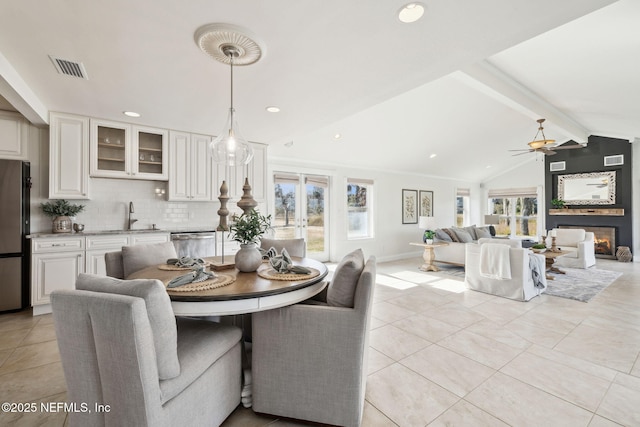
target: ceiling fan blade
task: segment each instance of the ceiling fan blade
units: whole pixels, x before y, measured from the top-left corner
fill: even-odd
[[[536,150],[526,150],[528,151],[518,153],[516,154],[511,155],[514,156],[518,156],[523,154],[527,154],[527,153],[535,151]],[[509,150],[512,151],[522,151],[520,150]]]
[[[544,153],[546,155],[555,155],[556,153],[556,152],[550,149],[541,149],[540,151]]]
[[[535,150],[532,149],[512,149],[507,151],[514,151],[531,152]]]

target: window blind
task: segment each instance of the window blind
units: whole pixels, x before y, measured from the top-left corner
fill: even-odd
[[[501,198],[524,197],[537,197],[537,191],[536,187],[527,187],[525,188],[519,188],[497,189],[493,189],[488,191],[488,198]]]

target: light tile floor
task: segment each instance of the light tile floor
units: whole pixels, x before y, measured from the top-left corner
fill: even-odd
[[[440,273],[422,273],[416,269],[423,261],[417,258],[379,264],[370,344],[371,348],[363,426],[618,426],[639,426],[640,420],[640,264],[598,259],[598,268],[624,272],[617,281],[588,303],[584,303],[545,295],[523,303],[465,290],[460,279]],[[30,311],[0,315],[0,402],[65,402],[66,391],[51,315],[32,317]],[[0,425],[45,426],[66,426],[65,412],[37,412],[30,414],[0,413]],[[258,415],[240,406],[224,423],[224,427],[279,426],[299,426],[305,423]]]

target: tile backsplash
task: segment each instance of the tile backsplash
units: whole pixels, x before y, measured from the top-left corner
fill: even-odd
[[[77,216],[76,221],[85,225],[85,231],[123,230],[127,228],[129,203],[133,201],[134,211],[131,217],[138,220],[133,225],[132,229],[151,229],[154,223],[158,229],[169,230],[188,230],[215,229],[219,221],[217,211],[219,207],[219,202],[172,202],[166,201],[167,183],[158,181],[128,180],[100,178],[92,178],[91,183],[91,200],[71,200],[71,202],[85,205],[85,210]],[[50,219],[44,216],[39,208],[32,209],[32,233],[49,232],[51,223]],[[163,190],[165,194],[157,195],[156,189]]]

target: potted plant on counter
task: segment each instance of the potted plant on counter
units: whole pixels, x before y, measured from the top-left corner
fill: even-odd
[[[83,211],[85,207],[84,205],[74,204],[69,203],[66,199],[60,199],[53,202],[40,203],[44,214],[53,218],[52,231],[54,233],[70,233],[72,229],[72,221],[70,217],[74,217],[79,213]]]
[[[255,272],[262,262],[262,256],[257,246],[261,236],[270,228],[271,215],[263,216],[253,208],[249,213],[241,216],[229,227],[232,234],[232,238],[240,243],[241,249],[235,254],[235,264],[237,269],[242,272]]]

